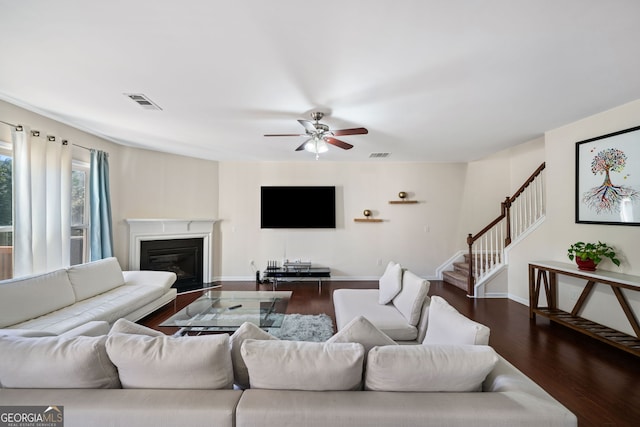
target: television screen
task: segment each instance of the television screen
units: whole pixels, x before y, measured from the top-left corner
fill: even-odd
[[[261,191],[261,228],[336,228],[336,221],[335,186],[262,186]]]

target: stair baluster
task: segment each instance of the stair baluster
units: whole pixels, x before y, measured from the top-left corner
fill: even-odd
[[[504,264],[504,249],[520,237],[545,215],[544,198],[544,175],[545,163],[542,163],[517,191],[511,197],[507,196],[501,204],[501,211],[500,215],[475,235],[469,233],[467,239],[468,251],[465,257],[467,264],[466,268],[462,263],[454,263],[455,271],[466,270],[466,290],[469,297],[475,296],[475,289],[485,277],[489,276],[491,272]]]

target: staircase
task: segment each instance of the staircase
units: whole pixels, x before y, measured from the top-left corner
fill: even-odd
[[[445,283],[453,285],[467,292],[468,287],[467,284],[469,272],[469,265],[468,256],[466,253],[464,256],[464,261],[456,262],[453,263],[453,270],[447,271],[443,271],[442,276]]]
[[[521,239],[545,217],[544,175],[545,163],[542,163],[517,191],[510,197],[506,197],[501,204],[501,214],[475,235],[469,233],[467,240],[468,251],[452,264],[452,270],[442,272],[443,281],[466,291],[469,297],[475,297],[477,289],[485,283],[495,273],[506,266],[505,248],[517,240]]]
[[[468,291],[468,281],[470,266],[470,255],[465,253],[463,256],[463,260],[456,262],[452,262],[453,270],[449,271],[444,271],[442,272],[444,282],[455,286],[465,291]],[[490,258],[494,264],[498,262],[502,254],[494,253]]]

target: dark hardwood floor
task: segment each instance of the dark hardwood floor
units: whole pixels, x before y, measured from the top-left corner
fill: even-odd
[[[536,321],[529,321],[527,307],[508,299],[468,299],[463,291],[439,281],[431,281],[430,295],[440,295],[463,314],[491,328],[490,344],[504,357],[540,385],[578,417],[580,427],[595,426],[640,426],[640,358],[539,317]],[[292,290],[293,294],[288,307],[287,313],[315,314],[326,313],[334,317],[332,298],[333,290],[340,288],[377,288],[377,282],[325,281],[320,292],[314,283],[306,282],[280,284],[278,290]],[[169,334],[174,331],[156,326],[174,312],[174,304],[170,304],[140,322]],[[253,282],[222,282],[222,290],[270,290],[272,285],[257,285]],[[200,295],[196,293],[178,296],[175,309],[181,309]]]

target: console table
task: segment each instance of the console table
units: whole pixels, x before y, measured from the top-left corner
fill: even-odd
[[[318,280],[318,291],[321,292],[322,280],[324,278],[330,278],[330,269],[326,267],[319,267],[301,266],[299,267],[287,267],[267,268],[264,272],[264,277],[266,278],[273,279],[273,290],[276,290],[279,281],[301,281],[307,279]]]
[[[597,271],[593,272],[578,270],[575,264],[550,261],[540,261],[529,264],[529,315],[531,319],[535,319],[536,314],[546,317],[552,321],[568,327],[638,356],[640,356],[640,327],[636,316],[628,303],[622,290],[640,291],[640,276],[630,275],[605,271]],[[596,283],[600,283],[611,287],[636,336],[632,336],[580,317],[580,313]],[[557,278],[558,274],[586,280],[585,286],[575,305],[570,313],[557,309]],[[543,287],[547,300],[547,307],[538,307],[540,294]]]

